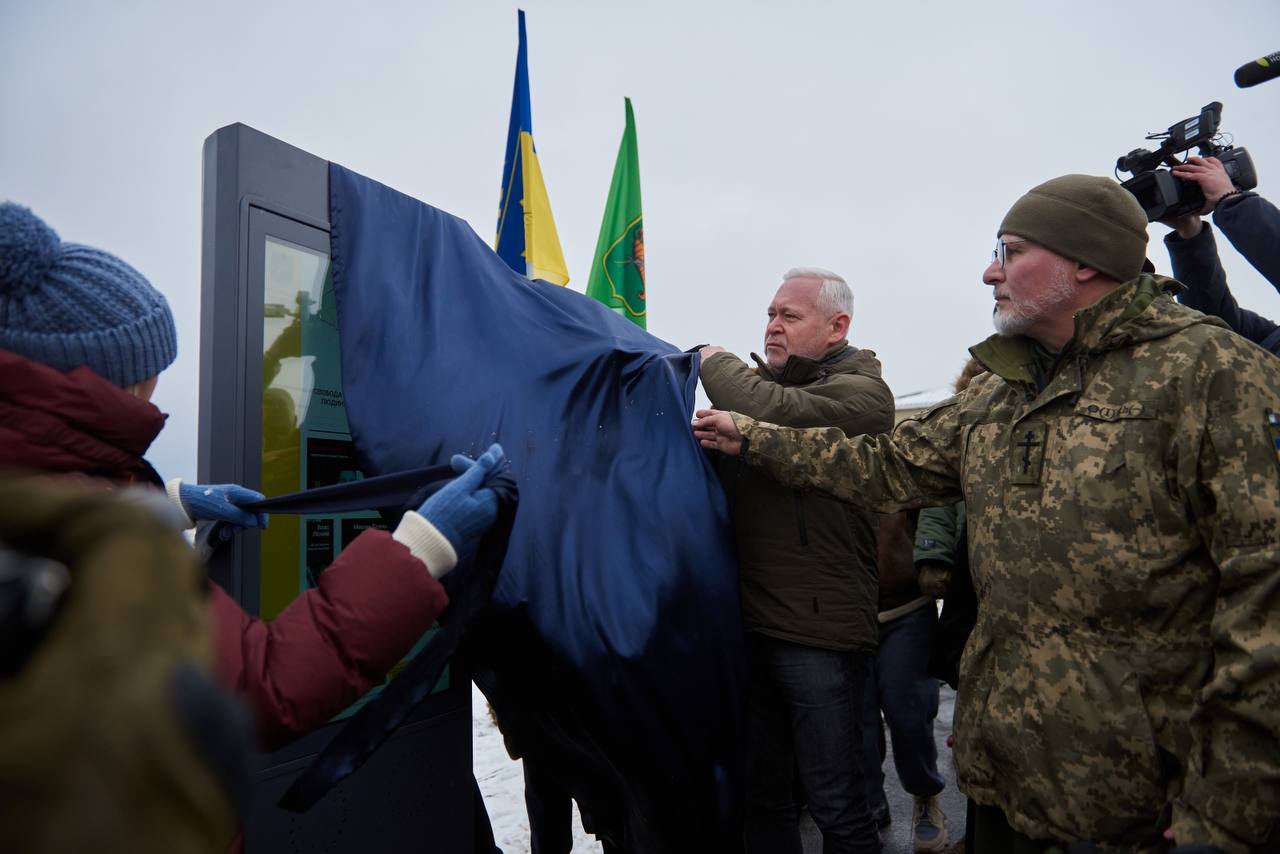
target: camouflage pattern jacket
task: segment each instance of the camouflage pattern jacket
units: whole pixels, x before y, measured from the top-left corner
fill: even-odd
[[[980,602],[978,622],[964,652],[955,718],[955,756],[962,787],[978,803],[1001,807],[1015,829],[1038,839],[1103,841],[1124,850],[1154,850],[1170,821],[1179,843],[1211,842],[1229,851],[1280,850],[1280,423],[1280,368],[1271,355],[1160,292],[1168,281],[1142,275],[1076,315],[1076,333],[1043,389],[1035,383],[1029,339],[995,336],[971,351],[993,373],[887,436],[846,439],[838,430],[791,430],[733,416],[746,441],[745,460],[789,485],[822,488],[847,501],[884,512],[963,499],[967,501],[972,575]]]
[[[878,643],[877,604],[877,523],[875,515],[813,491],[786,488],[735,458],[722,457],[717,465],[730,504],[739,559],[742,609],[745,629],[798,644],[836,650],[874,651]],[[873,352],[840,344],[816,360],[792,356],[778,373],[762,363],[756,372],[731,354],[716,354],[704,362],[699,375],[713,405],[796,427],[831,426],[848,435],[888,431],[893,425],[893,396],[880,375],[880,365]]]

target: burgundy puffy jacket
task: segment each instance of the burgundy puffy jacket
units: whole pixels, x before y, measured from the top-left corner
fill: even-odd
[[[370,689],[410,649],[448,604],[444,589],[410,551],[384,531],[368,530],[351,543],[320,577],[319,586],[300,595],[269,623],[250,616],[216,584],[210,583],[209,610],[219,679],[247,701],[255,716],[263,746],[273,748],[328,721]],[[64,373],[0,349],[0,469],[88,475],[115,482],[163,484],[142,457],[167,419],[154,405],[128,393],[84,367]]]

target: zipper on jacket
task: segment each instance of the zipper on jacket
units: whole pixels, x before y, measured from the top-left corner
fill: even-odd
[[[800,544],[802,546],[807,546],[808,542],[807,531],[803,500],[803,493],[799,491],[793,491],[793,503]]]

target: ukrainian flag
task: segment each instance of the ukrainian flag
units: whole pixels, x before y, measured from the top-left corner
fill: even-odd
[[[525,18],[523,10],[518,12],[519,28],[519,43],[509,130],[504,165],[495,251],[511,268],[531,279],[542,279],[560,285],[569,283],[569,275],[552,215],[548,196],[533,143],[527,57]]]

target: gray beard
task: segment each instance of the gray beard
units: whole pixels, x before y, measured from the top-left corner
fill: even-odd
[[[1010,336],[1023,334],[1035,324],[1053,314],[1056,310],[1070,302],[1074,295],[1074,281],[1067,269],[1060,269],[1050,284],[1037,298],[1026,301],[1017,306],[1010,305],[1008,309],[1002,313],[997,306],[993,311],[993,325],[999,335]]]
[[[993,310],[993,325],[997,333],[1004,336],[1013,336],[1022,334],[1034,323],[1035,319],[1027,316],[1021,312],[1013,311],[1001,313],[998,308]]]

